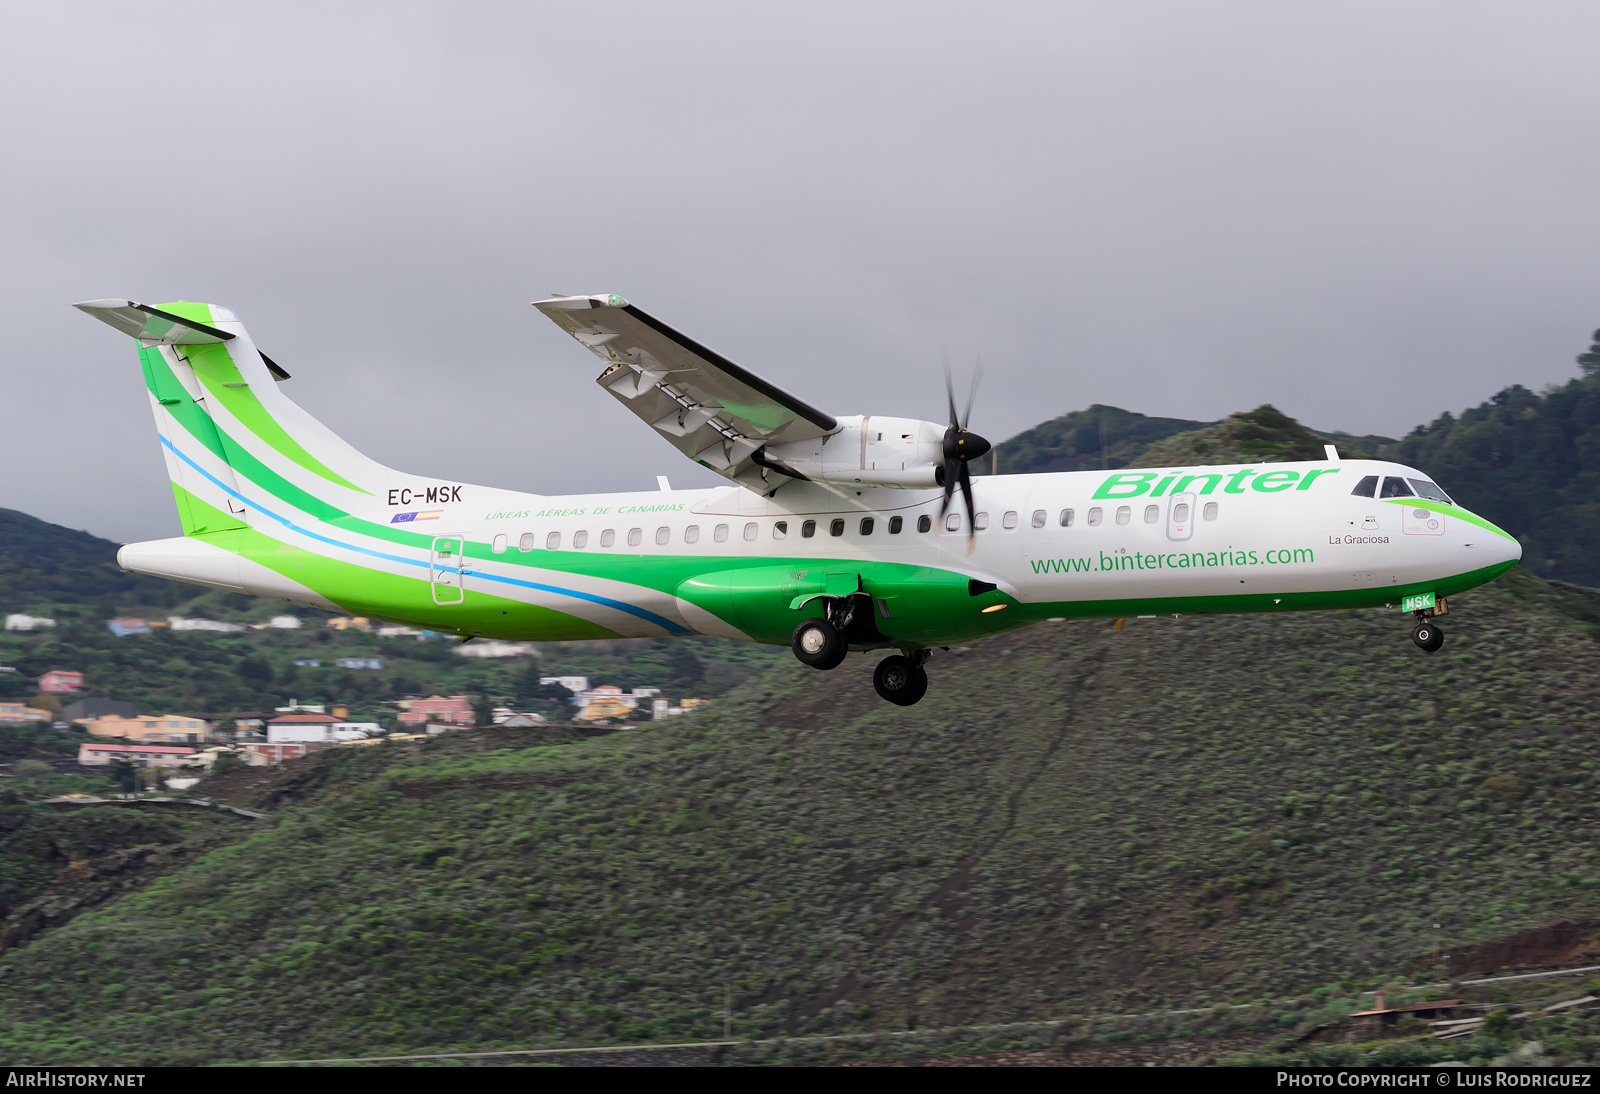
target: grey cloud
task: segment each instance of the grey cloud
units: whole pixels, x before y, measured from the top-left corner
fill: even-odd
[[[5,25],[19,48],[0,72],[6,157],[0,164],[0,311],[12,341],[3,379],[13,471],[0,504],[124,540],[170,534],[177,528],[130,346],[64,305],[99,295],[215,300],[237,309],[258,341],[294,373],[291,396],[375,457],[408,469],[548,493],[705,481],[593,386],[594,360],[526,305],[547,292],[615,291],[828,410],[942,416],[939,346],[990,365],[975,424],[994,439],[1097,400],[1166,416],[1214,417],[1267,400],[1320,427],[1396,433],[1511,384],[1561,381],[1599,318],[1593,188],[1600,156],[1591,56],[1600,13],[1584,4],[825,5],[812,4],[184,6],[9,6]]]

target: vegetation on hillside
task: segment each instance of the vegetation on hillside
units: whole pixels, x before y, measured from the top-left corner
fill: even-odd
[[[1447,412],[1407,436],[1384,455],[1428,470],[1447,491],[1487,518],[1515,533],[1525,546],[1524,565],[1541,574],[1584,585],[1600,585],[1600,421],[1600,331],[1594,346],[1577,358],[1584,375],[1538,394],[1518,385],[1505,389],[1488,401],[1457,416]]]
[[[1449,643],[1434,657],[1414,649],[1398,613],[1370,612],[1046,625],[935,658],[929,699],[907,711],[872,698],[866,657],[825,676],[783,662],[706,713],[596,739],[544,745],[537,731],[463,731],[428,743],[326,752],[273,773],[272,817],[230,845],[7,953],[0,961],[0,1048],[8,1057],[68,1061],[201,1061],[623,1039],[683,1039],[719,1033],[724,986],[731,990],[736,1033],[860,1030],[1202,1005],[1286,994],[1340,980],[1356,985],[1430,960],[1437,922],[1452,949],[1558,918],[1592,918],[1600,901],[1595,761],[1585,735],[1600,664],[1586,624],[1562,614],[1535,578],[1523,577],[1453,599]]]
[[[0,614],[31,611],[59,603],[92,606],[110,617],[122,606],[139,604],[166,607],[193,598],[195,589],[169,581],[126,573],[115,564],[118,545],[84,532],[71,530],[14,510],[0,509]]]
[[[1324,445],[1328,443],[1268,403],[1251,411],[1235,413],[1220,423],[1199,430],[1177,434],[1153,443],[1135,458],[1130,466],[1173,466],[1262,462],[1283,462],[1325,459]],[[1350,451],[1340,453],[1348,458],[1361,458],[1365,453]]]

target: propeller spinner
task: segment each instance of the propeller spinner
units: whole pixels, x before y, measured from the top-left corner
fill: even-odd
[[[944,461],[942,480],[944,496],[941,508],[941,519],[948,509],[955,490],[959,484],[966,507],[969,543],[975,534],[974,523],[974,507],[968,463],[988,453],[992,446],[988,440],[967,429],[978,384],[983,372],[983,361],[979,357],[974,371],[965,412],[958,416],[954,399],[952,378],[948,358],[945,362],[945,374],[950,421],[943,438],[943,453]]]

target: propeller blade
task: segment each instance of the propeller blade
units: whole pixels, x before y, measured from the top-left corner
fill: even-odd
[[[977,389],[984,372],[984,365],[981,356],[977,358],[969,390],[969,396],[965,412],[960,421],[960,428],[965,431],[968,427]]]
[[[949,422],[952,429],[959,428],[960,424],[954,400],[952,373],[947,346],[943,346],[942,351],[942,359],[947,392],[947,396],[949,411]]]
[[[975,514],[971,483],[967,463],[962,460],[960,468],[960,484],[966,507],[969,545],[975,537]]]
[[[962,469],[964,465],[960,460],[953,458],[947,458],[945,462],[943,482],[944,493],[940,511],[941,521],[948,509]]]

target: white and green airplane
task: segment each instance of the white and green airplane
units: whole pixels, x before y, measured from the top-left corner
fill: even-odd
[[[926,692],[929,651],[1052,619],[1394,607],[1415,618],[1414,641],[1426,651],[1440,648],[1445,597],[1490,581],[1516,564],[1522,552],[1514,537],[1454,503],[1421,471],[1382,461],[1341,460],[1330,445],[1326,461],[976,477],[967,468],[991,447],[951,407],[949,424],[877,415],[832,417],[667,326],[616,295],[545,298],[533,305],[605,362],[597,383],[683,454],[729,480],[718,488],[626,493],[547,496],[394,471],[360,454],[281,393],[288,374],[258,350],[233,312],[217,305],[96,300],[74,305],[135,339],[184,535],[123,546],[118,563],[134,572],[475,637],[539,640],[708,635],[790,646],[804,664],[829,670],[851,651],[892,650],[876,664],[875,689],[888,702],[910,706]]]

